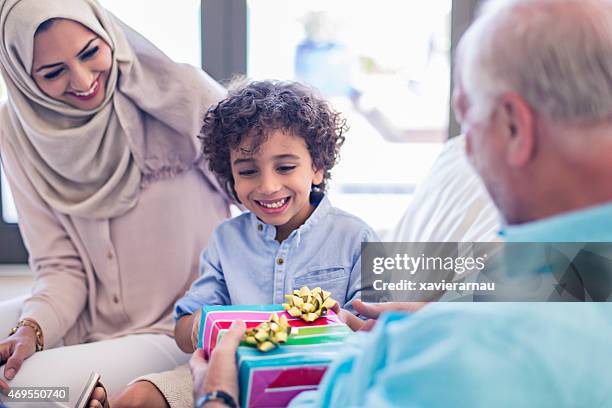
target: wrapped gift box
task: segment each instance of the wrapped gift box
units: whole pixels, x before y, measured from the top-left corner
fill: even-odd
[[[208,356],[235,320],[243,320],[249,328],[268,320],[274,311],[280,316],[285,314],[292,329],[288,341],[271,351],[264,353],[251,346],[240,346],[237,353],[237,360],[239,375],[241,403],[242,407],[285,407],[293,397],[303,391],[316,389],[327,367],[341,347],[338,347],[351,332],[333,311],[312,323],[305,323],[300,319],[289,316],[280,305],[262,305],[258,306],[207,306],[202,309],[202,320],[200,326],[200,345]]]

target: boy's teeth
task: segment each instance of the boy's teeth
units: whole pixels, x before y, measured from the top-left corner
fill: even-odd
[[[285,203],[287,199],[286,198],[275,202],[269,203],[265,203],[260,201],[259,203],[263,206],[267,208],[277,208],[281,207]]]

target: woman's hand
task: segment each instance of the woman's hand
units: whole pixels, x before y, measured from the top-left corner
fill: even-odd
[[[236,352],[246,329],[244,322],[240,321],[236,321],[224,335],[220,342],[211,353],[210,359],[207,363],[202,349],[197,349],[193,354],[189,363],[194,383],[194,400],[196,401],[203,395],[209,392],[221,390],[231,395],[238,405],[239,400],[238,379],[238,375],[236,361]]]
[[[5,364],[4,369],[4,376],[9,380],[13,379],[21,367],[23,361],[35,353],[36,349],[36,335],[34,329],[28,326],[21,326],[12,336],[0,341],[0,365]],[[0,379],[0,392],[6,394],[9,389],[8,384]]]

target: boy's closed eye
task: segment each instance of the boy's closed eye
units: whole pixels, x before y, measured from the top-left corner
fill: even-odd
[[[281,173],[286,173],[290,172],[296,168],[298,166],[296,165],[281,165],[277,167],[277,171]]]
[[[240,176],[245,177],[253,176],[257,174],[257,169],[245,169],[243,170],[239,170],[238,173]]]

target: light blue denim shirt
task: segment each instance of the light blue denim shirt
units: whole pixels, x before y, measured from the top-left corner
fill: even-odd
[[[261,221],[252,212],[247,212],[220,225],[214,232],[207,249],[203,251],[200,264],[201,275],[192,285],[189,291],[175,304],[175,319],[193,313],[203,305],[250,304],[284,303],[284,294],[305,285],[311,288],[318,286],[330,292],[340,304],[349,308],[352,300],[360,296],[361,282],[361,243],[377,240],[375,233],[368,225],[357,217],[333,207],[326,196],[312,194],[311,199],[320,200],[314,211],[304,224],[292,232],[287,239],[280,243],[275,240],[276,228]]]
[[[433,303],[412,315],[396,313],[385,314],[372,333],[363,333],[350,339],[340,355],[328,370],[318,391],[304,392],[292,401],[290,407],[509,407],[612,407],[609,391],[612,387],[612,303]],[[604,205],[561,215],[523,225],[504,228],[504,238],[513,242],[612,242],[612,205]]]

